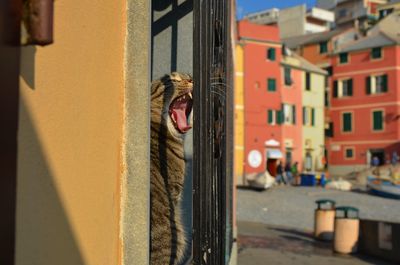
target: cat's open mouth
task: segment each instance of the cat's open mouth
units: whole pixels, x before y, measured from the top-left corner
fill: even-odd
[[[193,103],[191,91],[175,99],[170,105],[169,110],[169,114],[172,120],[175,127],[178,131],[179,132],[183,134],[190,130],[192,127],[190,124],[189,120],[189,116],[191,112]]]

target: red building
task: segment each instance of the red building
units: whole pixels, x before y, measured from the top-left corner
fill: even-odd
[[[346,174],[369,166],[372,157],[377,156],[381,163],[391,159],[394,152],[400,153],[399,145],[400,133],[400,49],[400,38],[390,30],[386,32],[379,31],[370,36],[364,38],[343,47],[332,57],[333,74],[332,79],[332,96],[330,114],[331,119],[330,128],[331,137],[329,148],[330,173],[334,175]]]
[[[265,143],[269,140],[280,141],[282,133],[279,126],[275,126],[274,124],[278,117],[278,112],[281,108],[281,72],[282,46],[279,35],[279,28],[272,26],[256,25],[244,20],[239,22],[238,27],[239,44],[243,46],[244,95],[245,117],[245,173],[262,172],[266,171],[266,152]],[[272,122],[268,125],[268,114]],[[267,110],[276,110],[272,112]]]
[[[240,21],[238,27],[239,42],[243,49],[244,103],[244,115],[245,119],[244,130],[245,139],[244,144],[244,174],[265,172],[268,167],[270,173],[274,175],[274,166],[278,158],[284,162],[289,161],[297,161],[301,167],[303,162],[302,131],[302,94],[304,79],[304,71],[300,69],[303,64],[302,60],[299,64],[299,59],[288,55],[283,55],[279,34],[279,29],[275,26],[256,25],[246,21]]]

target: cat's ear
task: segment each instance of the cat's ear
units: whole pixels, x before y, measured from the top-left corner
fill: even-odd
[[[172,81],[182,81],[182,77],[180,73],[176,72],[172,72],[174,73],[171,73],[170,77]]]

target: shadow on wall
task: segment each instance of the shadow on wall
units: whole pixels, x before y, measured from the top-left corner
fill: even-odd
[[[192,28],[192,19],[189,15],[193,10],[193,0],[180,1],[176,0],[168,0],[164,1],[156,0],[152,0],[152,34],[151,63],[152,61],[151,72],[152,80],[156,79],[165,74],[170,72],[179,71],[191,74],[192,72],[192,37],[193,33]]]
[[[20,73],[22,78],[29,87],[33,90],[35,90],[35,61],[36,47],[34,46],[27,46],[29,47],[24,47],[21,51],[21,55],[24,59],[24,63],[22,64],[21,65],[21,73]]]
[[[16,251],[16,265],[83,265],[85,264],[64,208],[53,179],[53,175],[48,165],[35,127],[24,101],[21,99],[20,106],[18,156],[17,194]]]

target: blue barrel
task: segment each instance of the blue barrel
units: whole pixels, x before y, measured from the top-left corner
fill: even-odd
[[[301,176],[301,186],[316,186],[317,182],[315,174],[309,173],[303,173],[299,176]]]

